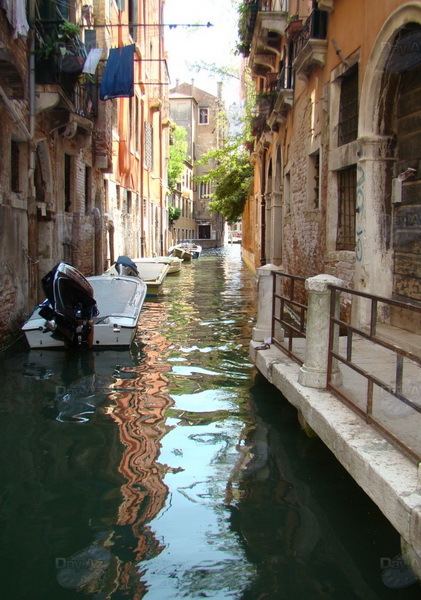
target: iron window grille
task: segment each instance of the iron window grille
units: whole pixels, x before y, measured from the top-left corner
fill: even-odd
[[[338,191],[338,219],[337,242],[336,246],[338,250],[355,250],[355,228],[356,206],[357,176],[356,164],[345,169],[338,171],[337,175]]]
[[[338,145],[340,146],[357,139],[358,131],[358,66],[355,65],[347,71],[342,78],[340,100],[338,131]]]

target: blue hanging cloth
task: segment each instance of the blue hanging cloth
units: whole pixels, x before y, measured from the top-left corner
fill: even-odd
[[[106,100],[118,97],[134,97],[134,53],[135,45],[133,44],[128,46],[124,46],[120,48],[111,49],[104,72],[100,88],[100,100]]]

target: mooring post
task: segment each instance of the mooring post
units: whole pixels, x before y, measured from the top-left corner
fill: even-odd
[[[329,275],[322,274],[306,279],[305,286],[309,294],[308,303],[306,337],[305,361],[300,370],[298,380],[301,385],[321,389],[326,388],[328,367],[328,357],[331,291],[328,285],[343,286],[342,280]],[[336,360],[332,364],[332,377],[335,384],[340,384],[342,377]],[[335,327],[334,349],[338,347],[339,339],[339,330]],[[335,315],[339,315],[339,293],[335,301]]]
[[[258,281],[258,309],[256,326],[253,328],[252,335],[252,340],[255,341],[264,342],[271,339],[272,331],[272,316],[273,294],[273,280],[272,271],[277,271],[282,272],[282,269],[272,264],[268,264],[257,269]]]

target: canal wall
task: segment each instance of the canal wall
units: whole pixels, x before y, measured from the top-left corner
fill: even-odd
[[[309,433],[315,433],[330,450],[345,469],[378,507],[400,535],[402,552],[407,563],[421,581],[421,479],[419,466],[388,441],[377,431],[332,393],[317,384],[321,374],[316,364],[321,355],[310,357],[316,365],[309,368],[300,365],[271,343],[272,288],[269,274],[274,265],[267,265],[259,270],[259,286],[258,316],[249,350],[251,360],[261,374],[279,390],[288,402],[296,408],[301,425]],[[320,318],[320,309],[312,315]],[[316,323],[316,330],[320,331],[320,323]],[[317,286],[324,276],[319,276]],[[312,327],[308,321],[307,328]]]

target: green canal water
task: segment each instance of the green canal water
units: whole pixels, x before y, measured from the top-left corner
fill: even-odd
[[[0,600],[116,600],[227,599],[258,600],[407,600],[421,597],[419,584],[414,584],[399,559],[399,536],[318,439],[309,439],[299,427],[294,409],[255,371],[247,356],[257,305],[257,279],[243,266],[237,245],[204,253],[199,260],[183,265],[181,274],[167,277],[163,295],[145,303],[135,341],[130,351],[96,350],[92,352],[30,351],[22,339],[0,357],[3,374],[0,395]]]

